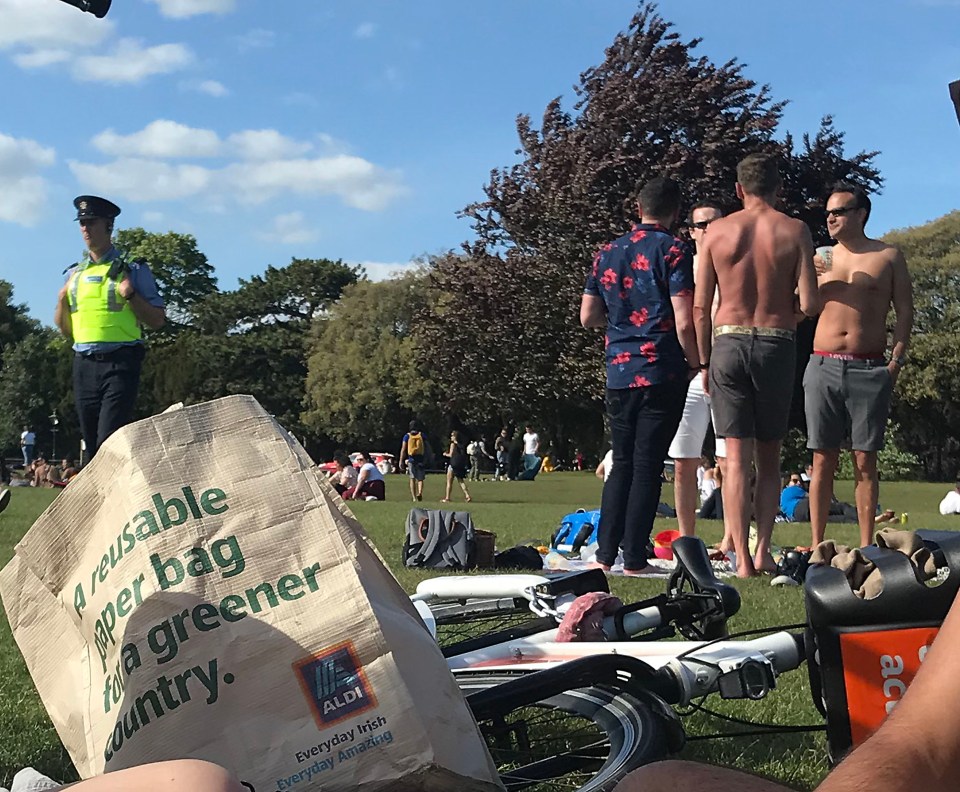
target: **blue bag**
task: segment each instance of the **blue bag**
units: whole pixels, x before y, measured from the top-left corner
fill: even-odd
[[[551,539],[551,549],[561,552],[579,552],[581,548],[597,541],[600,516],[600,509],[588,511],[579,508],[576,512],[564,516],[559,527]]]

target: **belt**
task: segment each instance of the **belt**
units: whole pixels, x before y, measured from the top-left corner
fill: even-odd
[[[795,336],[795,331],[780,328],[758,327],[739,325],[720,325],[714,328],[713,334],[715,337],[723,335],[737,335],[767,337],[771,337],[789,340],[794,340]]]
[[[76,353],[82,358],[88,360],[93,360],[101,362],[108,361],[121,356],[126,355],[142,347],[129,345],[120,347],[108,352],[98,352]]]
[[[885,357],[884,353],[846,353],[830,352],[814,349],[812,354],[827,358],[850,362],[855,361],[881,362],[885,362]]]

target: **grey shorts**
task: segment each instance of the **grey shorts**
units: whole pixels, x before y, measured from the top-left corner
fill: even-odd
[[[716,436],[722,438],[753,438],[759,441],[781,440],[787,434],[795,373],[796,343],[794,338],[738,333],[720,335],[715,338],[710,363],[710,395]]]
[[[811,449],[829,449],[850,448],[861,451],[878,451],[884,447],[884,437],[894,383],[883,359],[846,361],[814,354],[809,359],[803,379],[808,440],[807,447]]]
[[[413,457],[409,456],[406,458],[407,472],[410,478],[415,480],[422,481],[425,479],[425,467],[423,457]]]

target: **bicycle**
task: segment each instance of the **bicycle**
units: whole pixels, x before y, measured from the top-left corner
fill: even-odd
[[[556,623],[578,594],[607,590],[606,578],[599,570],[551,578],[536,575],[444,578],[422,582],[413,598],[432,629],[447,622],[466,624],[503,615],[516,621],[505,628],[456,641],[441,648],[476,717],[508,790],[610,790],[629,770],[677,752],[687,739],[678,713],[715,693],[726,699],[762,699],[777,686],[777,678],[809,661],[811,693],[825,724],[786,727],[729,719],[761,730],[739,734],[768,734],[778,731],[826,731],[829,757],[833,762],[875,729],[908,685],[960,587],[960,576],[948,572],[960,568],[960,535],[947,532],[918,532],[933,554],[941,574],[938,585],[923,584],[906,554],[874,547],[863,550],[884,576],[884,593],[872,600],[855,597],[841,569],[812,567],[805,584],[807,623],[739,634],[772,633],[749,641],[726,635],[727,620],[740,609],[739,592],[715,578],[703,544],[698,539],[682,538],[672,544],[679,566],[668,582],[666,594],[621,608],[602,623],[607,642],[556,643]],[[558,721],[568,717],[580,725],[570,733],[562,733]],[[911,664],[886,654],[894,645]],[[660,641],[679,632],[687,641]],[[516,618],[524,609],[533,616],[525,622]]]
[[[574,789],[589,792],[611,789],[629,770],[679,751],[686,737],[676,709],[717,691],[725,698],[760,699],[776,686],[776,676],[800,666],[804,658],[802,637],[784,632],[751,641],[725,641],[727,619],[740,610],[739,592],[715,578],[702,541],[684,538],[673,545],[679,566],[668,582],[666,594],[621,608],[604,622],[605,642],[556,643],[557,622],[577,596],[594,591],[608,592],[606,577],[599,569],[547,578],[536,574],[437,578],[422,582],[413,598],[429,627],[483,624],[505,618],[506,626],[445,645],[441,648],[475,715],[508,790]],[[678,631],[687,641],[660,641]]]

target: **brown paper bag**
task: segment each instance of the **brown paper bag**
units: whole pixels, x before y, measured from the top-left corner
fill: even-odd
[[[29,530],[0,576],[0,593],[16,639],[55,727],[83,778],[152,761],[187,757],[204,758],[232,769],[257,792],[268,790],[493,790],[502,788],[479,732],[441,654],[351,512],[316,471],[305,451],[250,397],[235,396],[150,418],[119,430]]]

